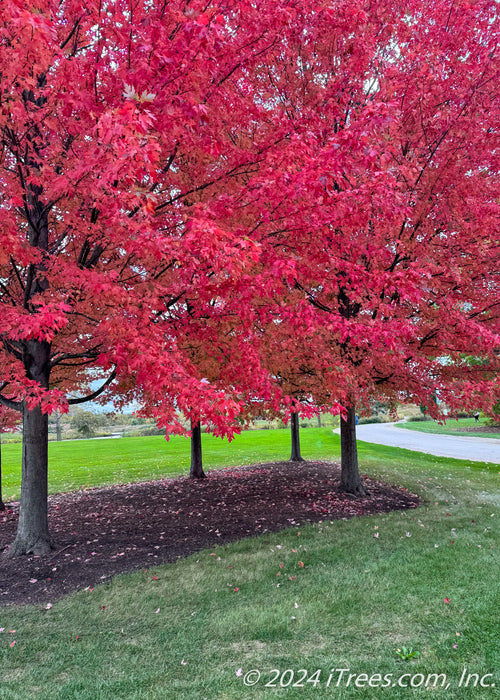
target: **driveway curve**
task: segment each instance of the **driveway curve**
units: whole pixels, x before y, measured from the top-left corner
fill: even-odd
[[[487,462],[500,465],[500,439],[441,435],[432,434],[402,429],[395,427],[395,423],[377,424],[359,425],[356,429],[358,439],[365,442],[397,447],[439,456],[476,461]]]

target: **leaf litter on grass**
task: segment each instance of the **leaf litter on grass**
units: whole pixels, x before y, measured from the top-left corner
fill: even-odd
[[[334,463],[314,461],[295,464],[288,462],[269,463],[236,468],[231,467],[209,472],[209,478],[198,481],[184,477],[94,489],[51,496],[49,500],[49,520],[54,539],[54,551],[44,557],[29,556],[0,562],[1,575],[0,604],[51,602],[72,591],[94,586],[119,574],[175,560],[214,545],[310,522],[348,518],[417,507],[419,498],[403,488],[395,487],[364,477],[370,495],[360,500],[338,492],[339,466]],[[1,532],[4,545],[14,538],[19,509],[11,507]],[[305,566],[299,560],[297,567]]]

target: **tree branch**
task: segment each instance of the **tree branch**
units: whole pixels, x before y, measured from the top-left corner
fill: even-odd
[[[5,397],[0,394],[0,404],[2,404],[8,408],[14,410],[19,411],[23,411],[23,406],[22,402],[17,402],[12,400]],[[8,384],[8,382],[4,382],[0,387],[0,391],[4,389]]]
[[[64,361],[68,360],[77,359],[94,360],[98,357],[100,345],[93,348],[83,352],[79,353],[64,353],[57,356],[53,359],[50,366],[52,368],[57,365]]]
[[[68,400],[68,405],[73,405],[82,403],[93,400],[99,396],[111,382],[115,379],[116,375],[116,369],[114,369],[112,373],[100,388],[91,394],[86,396]]]
[[[25,288],[23,283],[21,277],[14,260],[12,256],[10,256],[10,262],[20,286],[20,287],[23,292]]]
[[[78,28],[82,18],[81,17],[77,19],[68,35],[65,40],[61,43],[60,48],[61,50],[65,48],[65,47],[71,39],[77,30]]]

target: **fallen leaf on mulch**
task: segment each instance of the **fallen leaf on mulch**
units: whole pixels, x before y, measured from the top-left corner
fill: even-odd
[[[357,499],[338,493],[339,471],[338,464],[323,462],[280,462],[209,471],[209,478],[197,481],[184,477],[109,487],[55,495],[49,498],[49,524],[54,540],[54,552],[44,557],[29,556],[0,561],[0,606],[14,603],[27,604],[52,602],[73,591],[92,587],[120,573],[157,566],[204,549],[246,537],[314,522],[367,515],[417,507],[419,498],[405,490],[364,478],[369,494],[367,498]],[[19,506],[11,503],[1,530],[0,551],[15,538]]]

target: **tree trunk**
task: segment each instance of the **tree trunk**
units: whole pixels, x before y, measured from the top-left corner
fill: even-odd
[[[25,554],[45,555],[51,551],[51,545],[48,524],[48,415],[43,413],[39,405],[31,410],[24,403],[23,412],[22,466],[22,475],[19,522],[15,540],[8,550],[7,556],[15,556]],[[31,339],[26,342],[24,362],[28,378],[35,380],[44,388],[48,388],[49,378],[50,345],[45,341]]]
[[[19,520],[16,538],[8,550],[8,556],[27,554],[43,555],[50,552],[51,546],[48,525],[48,415],[43,413],[39,405],[31,410],[23,401],[22,476]],[[25,285],[24,296],[26,308],[31,307],[30,313],[35,315],[33,300],[47,292],[49,285],[46,275],[47,254],[49,250],[49,212],[52,206],[42,201],[43,185],[28,183],[26,187],[26,203],[29,214],[27,231],[29,246],[40,256],[40,261],[32,265]],[[51,347],[49,341],[30,338],[22,341],[23,361],[26,377],[45,390],[49,389]],[[28,167],[41,176],[40,153],[46,146],[32,130],[28,130],[26,138],[30,143],[25,163]],[[25,100],[40,108],[44,105],[47,99],[43,94],[36,98],[32,90],[25,90],[23,94]],[[46,86],[46,74],[39,74],[37,82],[38,89]]]
[[[51,546],[48,525],[48,510],[47,505],[48,483],[48,415],[42,413],[41,408],[37,407],[30,411],[26,406],[23,413],[22,478],[19,521],[16,537],[7,554],[11,556],[26,554],[44,555],[50,552]]]
[[[191,430],[192,434],[191,441],[191,458],[190,477],[199,479],[207,477],[203,470],[202,461],[201,427],[201,423],[199,422],[195,423],[191,420]]]
[[[5,506],[2,499],[2,480],[1,459],[1,452],[2,436],[0,432],[0,511],[4,511],[5,510]]]
[[[319,412],[317,415],[318,427],[321,428],[322,426],[321,418],[321,414]]]
[[[62,438],[61,421],[61,416],[59,412],[56,412],[55,416],[56,432],[56,440],[61,442]]]
[[[300,447],[299,424],[299,414],[296,412],[292,412],[290,424],[291,424],[291,454],[290,461],[299,462],[304,461],[300,453]]]
[[[347,409],[347,420],[340,419],[341,445],[341,468],[340,491],[346,493],[361,497],[367,495],[359,475],[356,436],[355,411],[355,407],[353,406]]]

